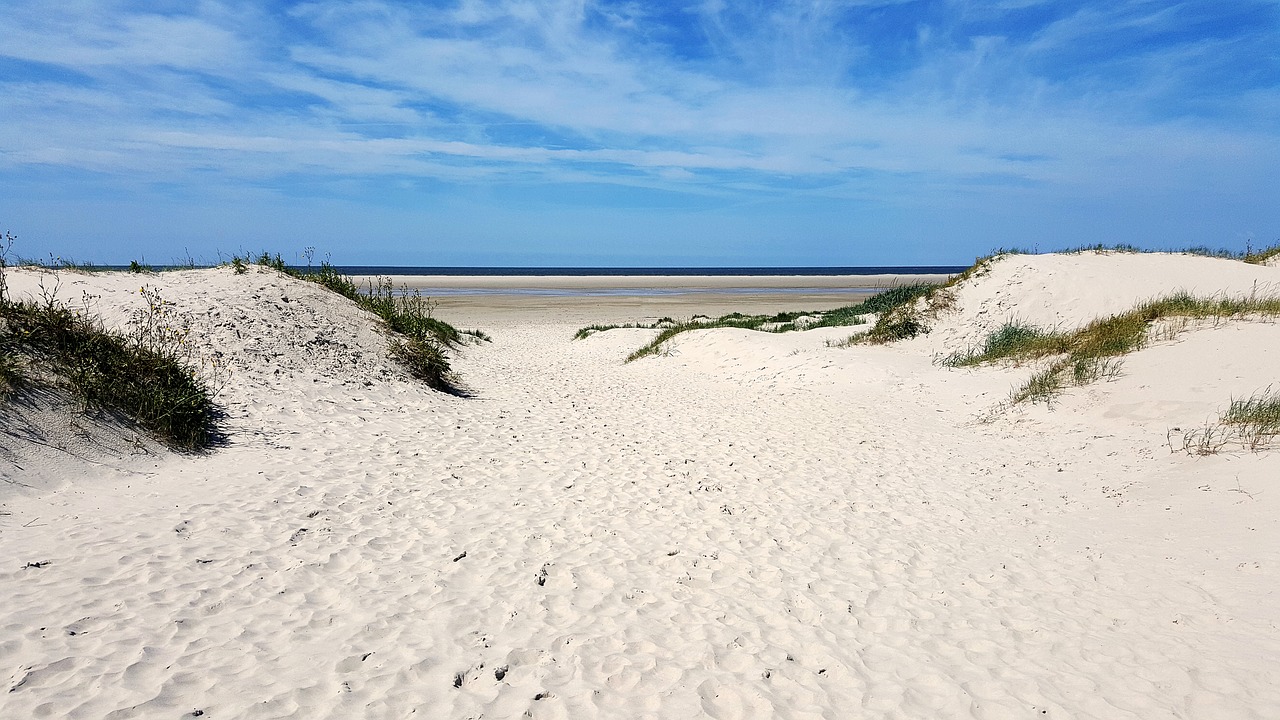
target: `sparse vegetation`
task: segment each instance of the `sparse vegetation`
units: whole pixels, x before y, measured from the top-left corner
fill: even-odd
[[[5,347],[0,349],[0,372],[0,402],[14,393],[22,384],[25,378],[25,369],[21,357],[13,353],[12,349]]]
[[[145,429],[172,448],[188,451],[205,450],[218,440],[221,413],[214,400],[220,375],[218,366],[210,365],[203,374],[192,367],[199,362],[189,341],[190,327],[154,289],[140,288],[147,307],[134,314],[125,333],[109,331],[90,311],[92,297],[85,295],[82,308],[72,309],[55,300],[56,290],[42,290],[42,301],[13,301],[7,295],[7,254],[16,238],[7,232],[0,246],[0,396],[12,394],[28,384],[61,386],[71,391],[86,407],[120,415]]]
[[[956,353],[945,359],[942,363],[956,368],[1000,361],[1023,362],[1054,358],[1011,395],[1010,402],[1048,401],[1068,385],[1084,385],[1100,379],[1116,376],[1120,370],[1120,357],[1143,347],[1150,341],[1152,324],[1169,319],[1218,322],[1248,316],[1273,318],[1280,314],[1280,297],[1230,297],[1198,298],[1183,292],[1145,303],[1131,311],[1092,322],[1078,330],[1063,332],[1042,330],[1015,323],[1008,323],[990,334],[981,347]],[[1183,323],[1166,326],[1165,337],[1170,337],[1187,325]]]
[[[1270,387],[1247,398],[1232,400],[1227,410],[1221,414],[1216,423],[1208,423],[1204,427],[1186,432],[1183,436],[1183,450],[1194,455],[1208,455],[1217,453],[1229,445],[1239,444],[1241,448],[1255,452],[1271,446],[1280,434],[1280,393]]]
[[[1221,417],[1221,424],[1233,430],[1244,446],[1252,450],[1257,450],[1269,445],[1280,433],[1280,393],[1274,392],[1269,386],[1265,391],[1248,398],[1233,400],[1228,409]]]
[[[736,312],[713,319],[699,314],[687,321],[677,322],[667,316],[651,324],[621,324],[605,325],[595,324],[579,329],[573,339],[583,339],[597,332],[615,329],[657,329],[661,331],[654,339],[629,355],[626,362],[657,354],[665,343],[681,333],[697,329],[735,328],[777,333],[832,327],[860,326],[867,322],[867,315],[887,312],[924,294],[934,285],[914,284],[889,289],[874,295],[861,303],[825,311],[791,311],[768,315],[748,315]]]
[[[1260,265],[1265,264],[1274,258],[1280,257],[1280,242],[1269,247],[1263,248],[1257,250],[1249,249],[1241,259],[1247,263]]]
[[[232,258],[231,264],[237,275],[247,271],[247,260],[298,279],[316,283],[354,302],[364,309],[378,316],[394,334],[389,345],[390,354],[416,377],[435,389],[456,393],[460,390],[450,367],[447,350],[463,343],[468,337],[477,342],[490,340],[489,336],[480,330],[461,331],[449,324],[434,317],[435,303],[416,292],[406,294],[398,292],[390,278],[382,277],[369,281],[363,290],[353,279],[342,274],[327,261],[323,262],[314,270],[310,264],[314,249],[307,248],[308,267],[304,270],[288,266],[280,255],[263,252],[251,260],[237,256]]]
[[[1232,259],[1254,264],[1261,264],[1270,258],[1280,254],[1280,244],[1257,250],[1248,245],[1244,251],[1236,251],[1223,248],[1214,248],[1204,245],[1170,249],[1154,248],[1143,248],[1130,244],[1122,243],[1112,244],[1096,243],[1052,251],[1059,254],[1077,254],[1086,252],[1143,254],[1148,253],[1165,253],[1184,254],[1226,259]],[[1025,250],[1000,250],[993,254],[1036,254]]]
[[[966,367],[1011,358],[1018,361],[1063,351],[1060,343],[1056,336],[1034,327],[1011,321],[989,334],[982,346],[978,348],[955,353],[942,361],[943,365],[954,367]]]
[[[964,281],[987,274],[993,263],[1006,255],[1024,253],[1020,250],[999,250],[993,255],[977,259],[974,264],[961,273],[940,284],[919,284],[902,293],[891,306],[880,313],[875,324],[865,335],[849,338],[848,343],[869,342],[875,344],[883,344],[912,338],[928,332],[928,322],[939,313],[954,306],[955,301],[954,288]]]
[[[578,340],[584,339],[597,332],[606,331],[616,329],[654,329],[665,326],[661,320],[652,324],[637,324],[633,323],[619,324],[593,324],[579,329],[576,332],[573,339]]]
[[[921,302],[904,302],[896,305],[892,311],[881,313],[875,326],[863,335],[851,337],[845,344],[861,342],[886,343],[910,338],[928,332],[928,320],[950,307],[956,302],[952,289],[964,281],[987,274],[995,262],[1008,255],[1031,254],[1027,249],[997,249],[991,255],[978,259],[973,266],[942,284],[923,288],[919,295]],[[1144,250],[1132,245],[1123,244],[1111,245],[1097,244],[1058,251],[1062,253],[1107,252],[1127,253],[1170,252],[1239,260],[1247,263],[1262,264],[1280,254],[1280,244],[1256,251],[1250,248],[1243,252],[1216,250],[1206,247],[1194,247],[1175,250]]]
[[[205,378],[188,364],[191,354],[186,332],[168,325],[168,312],[158,296],[149,295],[150,310],[134,317],[129,335],[107,331],[95,317],[55,302],[5,302],[0,308],[0,350],[11,370],[5,374],[5,384],[11,388],[27,380],[65,385],[90,408],[102,409],[130,419],[173,448],[190,451],[206,449],[217,439],[220,413],[213,399],[215,393]],[[50,372],[37,378],[20,369],[19,363],[35,365]]]

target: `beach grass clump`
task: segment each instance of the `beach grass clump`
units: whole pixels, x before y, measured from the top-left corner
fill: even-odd
[[[422,381],[433,389],[454,393],[458,391],[456,382],[452,375],[450,365],[444,348],[438,343],[409,337],[393,339],[390,344],[390,354],[406,368],[412,376]]]
[[[108,331],[97,318],[84,311],[73,310],[48,298],[43,303],[0,301],[0,354],[9,370],[0,372],[10,392],[26,382],[44,382],[66,387],[87,406],[116,414],[134,422],[173,449],[185,451],[207,450],[220,436],[218,428],[221,413],[214,400],[216,390],[207,378],[189,364],[194,356],[187,330],[175,319],[169,305],[151,290],[143,289],[149,307],[135,314],[128,333]],[[37,367],[42,370],[38,377],[29,369]]]
[[[944,283],[935,284],[931,283],[910,285],[899,288],[874,311],[878,313],[876,324],[862,337],[860,341],[875,344],[884,344],[916,337],[929,331],[928,322],[940,312],[954,306],[955,298],[952,288],[965,279],[987,271],[991,258],[984,258],[968,269]]]
[[[1246,263],[1262,265],[1267,263],[1275,258],[1280,257],[1280,242],[1274,245],[1256,250],[1251,249],[1246,252],[1242,259]]]
[[[574,340],[586,338],[595,333],[615,329],[655,329],[660,331],[655,338],[628,356],[627,362],[658,354],[665,343],[681,333],[698,329],[735,328],[764,332],[779,333],[822,328],[854,326],[866,324],[868,315],[886,312],[923,295],[933,285],[915,284],[888,289],[856,304],[825,311],[786,311],[770,315],[751,315],[735,312],[715,318],[697,315],[686,321],[676,321],[667,316],[651,324],[594,324],[579,329],[574,336]]]
[[[26,367],[23,358],[8,348],[0,348],[0,401],[10,397],[17,389],[23,385],[26,378]]]
[[[867,333],[849,339],[850,344],[866,343],[884,344],[913,338],[929,332],[929,322],[940,313],[953,308],[956,301],[955,288],[962,283],[989,273],[994,263],[1009,255],[1030,254],[1025,249],[998,249],[990,255],[976,259],[973,265],[942,283],[928,283],[905,286],[883,300],[887,307],[875,310],[878,314],[877,321]]]
[[[573,338],[575,340],[580,340],[589,337],[594,333],[617,329],[652,329],[663,326],[658,323],[646,324],[624,323],[626,324],[592,324],[584,327],[577,330]]]
[[[713,327],[737,327],[733,325],[698,322],[686,322],[663,328],[653,340],[629,354],[624,362],[629,363],[647,356],[660,354],[663,345],[677,335],[689,330]]]
[[[1038,328],[1017,322],[1008,322],[990,333],[980,347],[964,351],[959,351],[944,359],[941,364],[951,367],[967,367],[1005,359],[1019,361],[1036,358],[1064,351],[1060,335],[1046,332]]]
[[[1272,446],[1280,435],[1280,392],[1269,386],[1265,390],[1245,398],[1232,400],[1227,410],[1221,414],[1216,423],[1208,423],[1203,427],[1184,433],[1183,440],[1183,450],[1194,455],[1208,455],[1217,453],[1229,445],[1238,444],[1244,449],[1256,452]]]
[[[920,313],[904,309],[900,309],[882,315],[868,332],[862,336],[866,341],[875,344],[883,344],[912,338],[928,332],[928,327],[925,320]]]
[[[1233,400],[1221,419],[1221,424],[1236,428],[1249,447],[1254,448],[1260,447],[1280,435],[1280,394],[1269,387],[1262,392],[1246,398]]]
[[[1069,385],[1081,386],[1103,379],[1116,377],[1121,369],[1121,357],[1142,348],[1153,339],[1153,324],[1171,319],[1183,321],[1166,331],[1165,337],[1171,337],[1191,321],[1222,321],[1246,317],[1273,318],[1280,316],[1280,297],[1240,296],[1195,297],[1183,291],[1149,301],[1128,312],[1096,320],[1076,330],[1065,332],[1047,331],[1015,323],[1008,323],[990,334],[980,348],[951,354],[942,363],[954,367],[965,367],[1000,361],[1019,363],[1052,357],[1047,366],[1039,370],[1021,387],[1014,390],[1010,399],[1015,404],[1024,400],[1047,401]]]

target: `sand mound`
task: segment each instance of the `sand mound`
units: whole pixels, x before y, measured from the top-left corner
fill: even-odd
[[[164,302],[165,324],[190,327],[192,362],[218,392],[218,401],[227,411],[231,441],[247,441],[288,431],[261,419],[258,404],[281,404],[288,395],[303,403],[322,386],[361,388],[389,382],[409,393],[422,392],[421,387],[388,357],[386,336],[380,321],[348,300],[320,286],[257,266],[242,274],[220,268],[146,274],[9,269],[9,291],[14,300],[52,301],[101,318],[106,328],[126,333],[159,299]],[[128,468],[169,453],[121,419],[86,412],[73,398],[45,383],[10,400],[4,408],[0,454],[0,476],[15,487],[54,488],[89,465]]]
[[[191,339],[202,356],[224,362],[239,383],[259,384],[278,377],[298,375],[350,383],[367,383],[406,376],[386,355],[387,340],[377,319],[348,300],[320,286],[253,265],[243,274],[235,274],[230,267],[146,274],[114,272],[52,272],[33,269],[10,270],[10,292],[15,299],[41,300],[46,293],[58,302],[100,316],[109,329],[127,330],[136,313],[147,311],[148,301],[140,290],[145,287],[170,304],[174,321],[190,321]]]
[[[1247,295],[1255,293],[1262,296],[1280,294],[1280,277],[1273,268],[1247,264],[1235,260],[1180,254],[1086,252],[1073,254],[1009,255],[996,258],[985,272],[981,272],[954,287],[955,306],[940,313],[928,334],[903,345],[943,355],[980,345],[993,330],[1014,321],[1045,329],[1073,330],[1093,320],[1129,311],[1142,302],[1184,290],[1198,296]]]

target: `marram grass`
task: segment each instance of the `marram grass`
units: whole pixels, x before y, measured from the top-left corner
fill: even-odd
[[[573,339],[583,339],[597,332],[625,328],[660,329],[655,338],[629,355],[626,362],[661,353],[663,346],[674,337],[689,330],[724,328],[735,328],[776,333],[831,327],[841,327],[863,325],[870,314],[887,312],[924,294],[932,285],[918,284],[893,288],[877,294],[860,303],[825,311],[790,311],[769,315],[748,315],[734,312],[717,318],[696,318],[680,322],[665,318],[651,324],[592,325],[579,329]]]
[[[128,418],[173,449],[193,452],[208,448],[218,440],[221,412],[214,401],[215,389],[187,362],[190,357],[186,335],[171,333],[162,325],[149,324],[127,335],[106,330],[98,319],[53,302],[42,303],[2,301],[0,305],[0,354],[7,368],[3,382],[10,392],[28,383],[54,383],[66,387],[88,407],[101,409]],[[165,322],[162,316],[141,316],[146,323]],[[40,376],[28,371],[32,366],[41,368]]]
[[[1245,450],[1258,451],[1272,446],[1280,435],[1280,392],[1270,387],[1247,398],[1232,400],[1227,410],[1221,414],[1216,423],[1208,423],[1203,427],[1186,432],[1183,436],[1183,449],[1191,455],[1208,455],[1215,454],[1230,446],[1238,445]]]
[[[1049,401],[1065,387],[1083,385],[1118,374],[1122,356],[1140,349],[1150,341],[1152,323],[1172,319],[1222,321],[1247,317],[1274,318],[1280,314],[1280,297],[1241,296],[1195,297],[1182,291],[1166,297],[1146,302],[1130,311],[1092,322],[1074,331],[1064,332],[1042,330],[1017,323],[1008,323],[992,332],[980,347],[955,353],[942,362],[955,368],[1001,361],[1020,363],[1052,357],[1048,365],[1035,373],[1023,386],[1014,390],[1010,398],[1013,403],[1025,401]]]

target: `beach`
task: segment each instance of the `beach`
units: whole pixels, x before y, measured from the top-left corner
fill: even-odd
[[[438,303],[438,313],[466,326],[516,321],[531,323],[650,323],[664,317],[686,319],[697,314],[715,317],[734,312],[762,314],[799,310],[827,310],[856,303],[881,290],[910,283],[939,282],[948,276],[940,274],[876,274],[868,275],[699,276],[679,275],[655,276],[454,276],[389,275],[384,277],[409,292],[418,292]],[[369,282],[373,277],[355,276],[358,282]]]
[[[60,429],[22,427],[8,415],[0,471],[0,717],[163,718],[1267,718],[1280,716],[1280,449],[1227,446],[1198,455],[1183,441],[1237,399],[1275,384],[1280,328],[1272,317],[1196,323],[1163,331],[1112,375],[1041,402],[1009,404],[1009,394],[1039,367],[1034,363],[949,367],[939,359],[974,346],[1013,318],[1045,328],[1074,328],[1166,293],[1266,296],[1280,286],[1280,268],[1186,255],[1088,253],[1003,258],[954,287],[926,333],[897,343],[841,345],[864,325],[779,333],[723,328],[686,331],[649,358],[623,362],[658,331],[623,327],[573,339],[584,325],[844,307],[869,296],[846,278],[397,278],[432,293],[436,316],[492,338],[456,349],[451,360],[466,394],[438,393],[413,380],[387,356],[385,334],[371,315],[324,288],[264,269],[58,274],[58,297],[89,304],[112,327],[126,327],[146,284],[191,318],[196,343],[223,362],[226,443],[204,454],[182,454],[62,412]],[[50,273],[9,269],[9,293],[35,299]],[[889,288],[917,278],[877,279]]]

